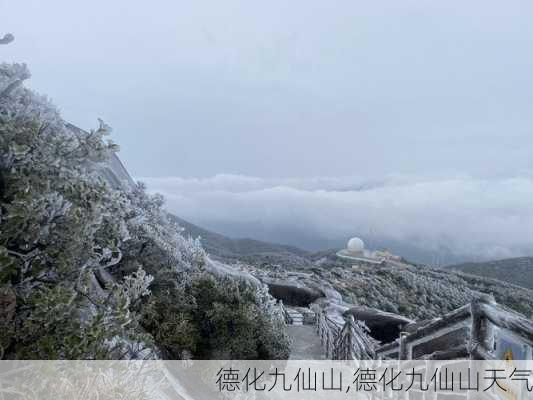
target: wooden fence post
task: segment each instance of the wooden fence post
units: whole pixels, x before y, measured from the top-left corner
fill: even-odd
[[[351,360],[355,359],[354,354],[354,345],[355,337],[354,339],[355,320],[353,316],[354,315],[349,315],[346,324],[348,324],[347,329],[348,327],[348,341],[345,351],[346,349],[346,354],[345,359],[349,359]]]
[[[402,361],[412,359],[412,347],[407,341],[408,332],[400,332],[399,355],[399,359],[398,363],[401,367]],[[409,393],[406,391],[401,391],[398,398],[402,400],[409,400]],[[402,385],[407,384],[405,374],[402,377]],[[400,367],[399,370],[403,369]]]
[[[408,333],[406,332],[401,332],[400,334],[399,355],[399,360],[408,360],[412,359],[412,347],[406,340]]]
[[[485,359],[485,354],[490,353],[494,350],[494,331],[492,323],[487,318],[483,311],[482,306],[485,305],[496,305],[493,295],[483,295],[471,301],[471,310],[472,320],[470,342],[469,346],[470,358],[474,360],[478,360]]]

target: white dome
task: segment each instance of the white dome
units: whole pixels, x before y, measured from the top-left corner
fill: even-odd
[[[349,240],[347,244],[347,250],[352,253],[359,253],[363,252],[365,247],[364,243],[360,238],[356,237],[354,237]]]

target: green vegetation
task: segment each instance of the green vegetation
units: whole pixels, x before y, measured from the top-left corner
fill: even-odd
[[[448,270],[460,271],[466,273],[499,280],[531,289],[533,289],[533,257],[519,257],[493,261],[479,262],[475,262],[465,263],[442,268]]]
[[[339,264],[318,271],[315,269],[319,279],[331,283],[342,295],[345,301],[358,305],[363,305],[403,315],[416,320],[423,320],[439,317],[468,303],[481,293],[492,293],[499,304],[521,313],[528,317],[533,316],[533,298],[531,290],[506,283],[477,276],[413,265],[402,267],[392,265],[378,266],[361,266],[355,270],[348,265]]]
[[[163,199],[159,196],[149,196],[140,184],[126,190],[111,187],[101,173],[117,145],[104,140],[110,129],[104,124],[90,133],[74,130],[66,124],[48,100],[23,87],[22,82],[30,76],[25,65],[0,64],[0,358],[53,359],[92,359],[213,357],[274,358],[287,356],[288,342],[281,321],[264,289],[237,279],[216,279],[205,270],[206,255],[199,242],[182,236],[163,210]]]
[[[164,285],[153,290],[153,295],[145,312],[145,325],[148,331],[153,332],[159,345],[168,353],[168,358],[186,358],[191,352],[196,358],[209,359],[284,359],[288,357],[288,342],[281,320],[268,317],[272,313],[266,308],[275,306],[265,297],[261,298],[247,282],[227,279],[218,280],[207,274],[197,274],[186,284],[175,287]]]

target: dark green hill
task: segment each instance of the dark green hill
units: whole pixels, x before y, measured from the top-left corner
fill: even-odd
[[[273,264],[281,264],[287,267],[303,267],[311,264],[309,257],[310,253],[295,247],[279,244],[263,242],[256,240],[243,238],[235,239],[219,234],[197,226],[176,216],[171,215],[172,220],[184,229],[184,233],[194,238],[200,237],[203,248],[213,257],[226,261],[242,261],[257,265],[262,263]]]
[[[531,289],[533,289],[533,257],[523,257],[519,258],[514,258],[484,262],[475,262],[465,263],[444,267],[447,269],[459,271],[466,273],[508,282],[514,284]]]

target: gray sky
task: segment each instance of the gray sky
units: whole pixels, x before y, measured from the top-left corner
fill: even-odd
[[[528,0],[416,1],[328,1],[306,0],[144,1],[0,0],[0,33],[13,32],[17,41],[0,49],[1,60],[27,62],[33,74],[30,86],[50,96],[68,119],[84,128],[94,127],[99,116],[114,128],[113,139],[121,145],[121,157],[133,176],[145,177],[171,196],[187,196],[182,184],[171,187],[154,178],[173,177],[211,181],[218,173],[238,176],[227,180],[229,193],[244,175],[276,187],[281,179],[285,188],[299,188],[311,179],[305,190],[345,191],[353,184],[395,176],[427,176],[474,179],[504,182],[517,178],[529,185],[533,166],[533,51],[533,2]],[[208,224],[223,220],[227,224],[240,215],[220,203],[218,208],[206,200],[205,204],[217,210],[209,222],[200,206],[181,215]],[[487,216],[492,218],[501,200],[491,207],[494,196],[468,188],[458,191],[455,207],[467,212],[470,196],[487,205]],[[502,230],[486,239],[483,245],[494,246]],[[267,229],[274,229],[281,214],[276,213]],[[524,207],[508,212],[523,219]],[[427,207],[441,210],[444,205],[428,201]],[[347,236],[349,227],[341,235],[322,227],[328,235]],[[317,211],[302,200],[301,206],[311,213]],[[265,215],[263,202],[253,213]],[[320,181],[316,177],[330,177],[335,183]],[[327,221],[338,226],[340,215]],[[515,225],[503,225],[510,233]],[[447,234],[462,227],[454,225]],[[275,199],[284,205],[284,196]]]
[[[208,176],[222,172],[255,176],[294,177],[381,174],[393,172],[444,171],[503,173],[531,168],[533,80],[533,3],[529,1],[335,1],[189,1],[163,0],[142,1],[0,0],[0,28],[15,33],[17,41],[2,50],[2,59],[28,62],[33,73],[32,86],[48,95],[62,108],[64,116],[85,127],[94,126],[99,115],[115,128],[114,137],[122,146],[122,157],[135,176]]]

